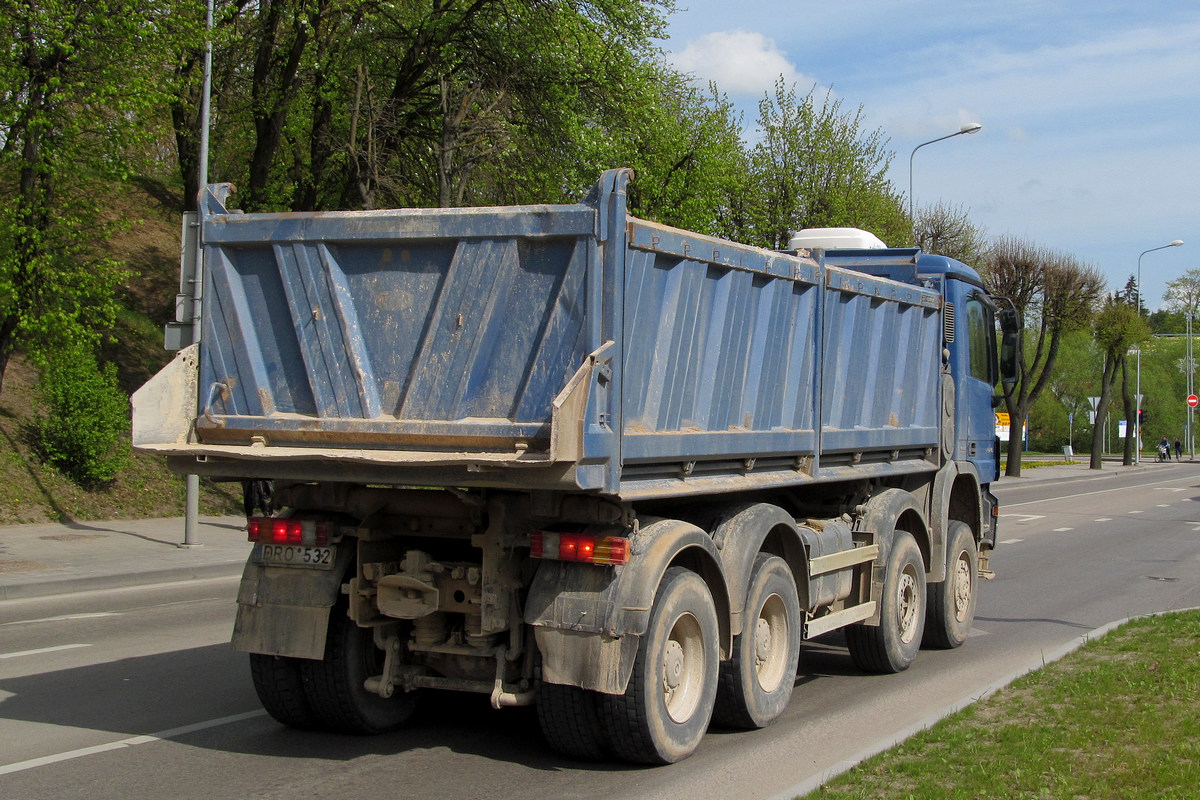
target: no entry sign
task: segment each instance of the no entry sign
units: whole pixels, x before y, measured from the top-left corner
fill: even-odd
[[[1200,397],[1194,394],[1187,397],[1187,402],[1188,406],[1194,408],[1200,405]]]

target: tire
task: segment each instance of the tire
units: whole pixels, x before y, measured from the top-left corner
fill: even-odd
[[[598,693],[572,686],[551,684],[543,682],[538,685],[536,702],[538,717],[544,737],[551,748],[560,754],[573,759],[599,761],[608,758],[610,753],[600,716]]]
[[[955,521],[949,524],[947,542],[947,573],[944,582],[928,585],[928,602],[923,643],[927,646],[943,649],[951,649],[963,645],[970,633],[975,615],[978,581],[978,552],[972,529],[965,522]]]
[[[252,680],[257,694],[265,710],[277,721],[287,726],[302,729],[316,729],[320,726],[306,695],[301,672],[301,659],[252,653],[249,657]]]
[[[714,720],[728,726],[749,729],[765,727],[775,721],[786,709],[792,693],[799,659],[801,632],[801,611],[794,577],[786,562],[781,558],[767,554],[758,554],[752,569],[744,615],[746,622],[743,632],[734,639],[732,657],[720,665],[718,689]]]
[[[331,608],[325,652],[322,661],[306,660],[301,661],[301,671],[308,700],[321,727],[330,731],[353,734],[374,734],[394,729],[406,722],[414,710],[415,698],[412,693],[398,691],[388,699],[364,689],[364,682],[367,678],[381,674],[385,654],[374,645],[372,629],[359,627],[347,616],[344,601]]]
[[[659,585],[646,634],[642,638],[625,694],[599,696],[602,720],[609,743],[616,757],[634,763],[665,764],[681,761],[695,750],[707,730],[715,700],[719,662],[718,623],[713,600],[708,588],[698,574],[677,566],[668,569]]]
[[[917,656],[922,640],[925,621],[926,585],[924,564],[916,541],[907,531],[895,530],[889,552],[880,608],[880,622],[878,626],[852,625],[846,629],[847,642],[852,660],[862,670],[875,673],[898,673],[908,668]]]

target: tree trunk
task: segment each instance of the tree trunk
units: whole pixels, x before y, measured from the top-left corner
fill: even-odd
[[[1024,443],[1022,434],[1028,409],[1025,405],[1017,404],[1009,405],[1010,415],[1009,439],[1007,445],[1007,454],[1005,472],[1005,476],[1012,477],[1020,477],[1021,469],[1022,448]]]
[[[1102,470],[1103,442],[1107,416],[1107,410],[1120,358],[1116,359],[1107,358],[1102,373],[1100,398],[1096,410],[1096,420],[1093,428],[1089,468],[1095,470]]]
[[[1127,428],[1123,453],[1123,465],[1128,466],[1133,464],[1135,447],[1139,446],[1137,442],[1138,427],[1136,417],[1136,407],[1130,391],[1127,359],[1123,359],[1121,364],[1122,382],[1122,396]]]

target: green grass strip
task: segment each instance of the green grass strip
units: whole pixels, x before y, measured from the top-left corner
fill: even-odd
[[[951,716],[893,749],[867,760],[806,797],[816,800],[909,800],[1012,798],[1079,800],[1194,800],[1200,796],[1200,612],[1192,611],[1132,621],[1079,648],[1061,660],[1026,675],[990,697]]]

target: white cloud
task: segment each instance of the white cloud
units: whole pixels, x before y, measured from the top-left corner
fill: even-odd
[[[710,81],[715,82],[720,90],[732,96],[747,96],[760,97],[771,89],[781,75],[788,84],[796,83],[801,92],[805,92],[817,81],[800,73],[773,39],[759,33],[742,30],[730,30],[705,34],[688,42],[682,51],[672,55],[672,62],[677,69],[694,76],[697,83],[707,85]]]

